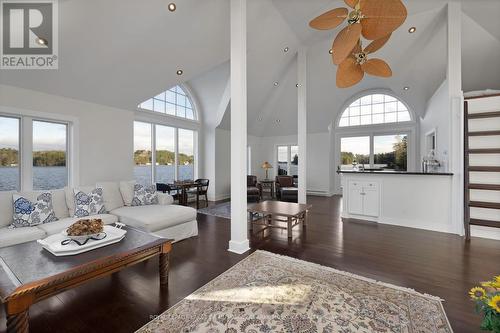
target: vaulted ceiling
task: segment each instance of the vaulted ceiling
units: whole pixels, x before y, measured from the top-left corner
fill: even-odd
[[[142,101],[181,82],[186,82],[192,89],[203,113],[203,120],[223,119],[219,127],[229,128],[230,104],[222,108],[221,103],[229,78],[229,0],[179,0],[174,14],[165,9],[169,1],[151,0],[138,2],[134,0],[60,0],[59,5],[59,21],[60,63],[59,70],[35,71],[0,71],[0,83],[12,85],[129,110],[133,110]],[[423,115],[428,100],[446,77],[446,0],[404,0],[410,14],[403,27],[396,31],[387,45],[375,55],[391,64],[394,74],[389,80],[366,76],[360,84],[348,89],[340,89],[335,86],[336,67],[332,65],[328,51],[338,29],[324,32],[310,29],[307,23],[317,15],[329,9],[345,5],[341,0],[248,0],[248,125],[250,134],[262,136],[295,134],[297,126],[296,52],[301,45],[308,47],[308,131],[313,132],[324,132],[349,99],[365,90],[378,89],[389,90],[403,98],[417,114]],[[464,91],[500,87],[500,14],[500,0],[462,0],[463,13],[462,22],[463,87]],[[418,27],[416,33],[410,35],[407,29],[412,26]],[[185,75],[177,76],[175,71],[180,68]],[[410,91],[403,91],[403,86],[410,86]]]

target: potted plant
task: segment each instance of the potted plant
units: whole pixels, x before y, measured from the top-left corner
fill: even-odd
[[[500,275],[495,277],[492,281],[482,282],[480,286],[472,288],[469,292],[470,297],[476,302],[476,313],[483,313],[483,320],[481,326],[481,330],[490,331],[496,333],[500,333]]]

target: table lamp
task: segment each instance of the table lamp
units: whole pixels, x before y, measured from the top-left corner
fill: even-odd
[[[268,162],[266,160],[262,165],[261,167],[264,169],[265,169],[266,175],[266,180],[269,179],[268,174],[268,170],[274,167]]]

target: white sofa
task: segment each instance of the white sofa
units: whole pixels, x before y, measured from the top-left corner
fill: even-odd
[[[84,191],[89,191],[96,187],[102,187],[105,207],[108,213],[92,216],[94,218],[101,218],[105,224],[112,224],[118,221],[148,232],[177,241],[198,235],[196,216],[196,210],[190,207],[174,205],[172,197],[168,194],[158,193],[159,203],[155,205],[141,206],[129,206],[133,195],[133,182],[101,182],[91,187],[79,187]],[[58,220],[53,222],[31,227],[15,228],[8,228],[13,220],[13,207],[12,192],[0,192],[0,248],[44,238],[49,235],[61,232],[79,219],[72,217],[75,209],[73,193],[73,189],[67,188],[51,191],[54,212]],[[20,193],[31,201],[35,200],[40,191],[22,192]]]

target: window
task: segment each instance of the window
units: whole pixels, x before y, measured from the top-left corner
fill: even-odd
[[[341,170],[350,170],[359,165],[364,165],[368,166],[370,163],[370,136],[364,136],[360,137],[345,137],[341,138]]]
[[[341,161],[340,170],[351,170],[362,165],[366,168],[402,171],[406,171],[408,167],[408,134],[400,133],[402,134],[380,135],[375,135],[352,137],[342,137],[340,143]]]
[[[278,146],[277,148],[278,160],[277,158],[278,164],[278,175],[285,175],[298,176],[298,146],[294,145],[288,145],[286,146]]]
[[[155,182],[160,183],[171,183],[176,180],[191,180],[195,178],[195,142],[196,132],[192,130],[182,129],[162,125],[136,121],[134,124],[134,177],[138,184],[150,185]]]
[[[33,190],[47,190],[63,188],[68,185],[67,152],[67,124],[42,121],[33,121]]]
[[[196,119],[193,105],[189,96],[180,86],[176,86],[145,101],[137,106],[141,109],[167,114],[173,116],[194,120]]]
[[[17,190],[20,188],[20,176],[19,135],[20,121],[18,118],[0,117],[0,191]]]
[[[339,127],[346,127],[372,125],[377,124],[398,123],[411,121],[410,113],[404,103],[394,97],[383,94],[372,94],[361,97],[349,105],[343,112],[339,123]]]
[[[61,189],[69,185],[70,174],[69,141],[72,123],[55,120],[38,119],[24,114],[17,116],[0,116],[0,191],[20,191]]]
[[[149,185],[152,183],[152,167],[151,169],[152,161],[152,124],[141,122],[134,122],[134,161],[135,165],[134,172],[134,178],[138,184]]]
[[[178,131],[178,144],[179,148],[178,159],[179,171],[178,180],[193,180],[194,176],[194,131],[190,130],[180,129]]]

